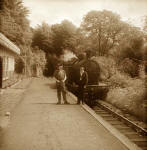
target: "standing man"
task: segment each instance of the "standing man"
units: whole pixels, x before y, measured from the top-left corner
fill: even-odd
[[[66,73],[63,69],[63,65],[62,64],[58,64],[57,70],[55,70],[54,76],[56,80],[57,94],[58,100],[57,104],[61,104],[61,94],[63,96],[64,104],[70,104],[67,102],[66,95],[66,90],[65,83],[66,77]]]
[[[80,77],[78,87],[78,99],[77,104],[81,104],[80,103],[81,100],[83,105],[84,103],[84,89],[86,86],[88,82],[88,76],[87,72],[86,72],[84,67],[80,67]]]

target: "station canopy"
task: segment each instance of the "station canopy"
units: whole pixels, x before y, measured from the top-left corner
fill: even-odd
[[[1,33],[0,34],[0,46],[1,44],[4,48],[5,47],[14,53],[19,54],[20,54],[20,49],[6,37]]]

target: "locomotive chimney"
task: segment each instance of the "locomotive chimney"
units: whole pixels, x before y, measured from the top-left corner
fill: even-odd
[[[86,55],[86,59],[90,59],[92,56],[92,51],[91,50],[87,50],[85,51]]]

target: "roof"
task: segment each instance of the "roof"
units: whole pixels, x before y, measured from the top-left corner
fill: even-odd
[[[6,37],[1,33],[0,34],[0,45],[1,45],[7,48],[11,51],[17,54],[20,54],[20,49]]]

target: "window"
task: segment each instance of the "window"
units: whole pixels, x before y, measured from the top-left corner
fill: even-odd
[[[8,78],[8,57],[5,56],[3,59],[3,80],[9,79]]]

